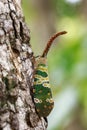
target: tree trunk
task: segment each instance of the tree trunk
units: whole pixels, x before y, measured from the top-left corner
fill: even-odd
[[[47,123],[44,118],[40,118],[36,112],[35,110],[35,106],[33,102],[32,93],[33,79],[34,65],[34,57],[29,43],[30,39],[30,36],[28,28],[25,23],[20,4],[20,0],[0,0],[0,130],[46,130],[47,124]]]

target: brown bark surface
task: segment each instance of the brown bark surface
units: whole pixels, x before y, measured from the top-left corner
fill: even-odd
[[[29,29],[28,28],[25,23],[23,14],[22,13],[20,4],[20,0],[0,0],[0,130],[46,130],[47,124],[44,118],[40,118],[36,112],[35,109],[31,92],[32,91],[33,81],[33,74],[34,70],[33,59],[33,53],[29,43],[30,39]]]

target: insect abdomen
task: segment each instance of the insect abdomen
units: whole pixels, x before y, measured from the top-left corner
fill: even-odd
[[[39,116],[46,117],[48,116],[53,108],[54,104],[52,97],[52,94],[49,82],[47,67],[45,64],[38,64],[35,75],[34,80],[34,87],[33,91],[34,95],[34,100],[37,112],[38,112]]]

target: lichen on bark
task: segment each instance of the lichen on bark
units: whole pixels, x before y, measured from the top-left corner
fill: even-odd
[[[20,1],[19,4],[17,0],[1,0],[0,3],[0,130],[46,130],[47,124],[44,118],[40,118],[37,113],[36,113],[31,91],[32,91],[33,82],[34,64],[34,58],[32,50],[29,41],[30,43],[30,33],[28,28],[25,22],[23,14],[21,8]]]

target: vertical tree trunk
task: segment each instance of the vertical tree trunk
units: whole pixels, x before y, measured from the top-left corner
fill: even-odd
[[[33,53],[30,46],[29,42],[30,40],[30,36],[29,31],[25,23],[20,4],[20,0],[0,0],[0,130],[46,130],[47,124],[43,117],[42,119],[37,115],[33,101],[31,92],[33,83],[33,73],[34,69],[33,64]]]

